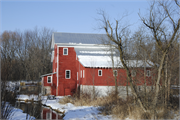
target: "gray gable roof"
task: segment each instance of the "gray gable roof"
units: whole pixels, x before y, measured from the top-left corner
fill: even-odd
[[[106,50],[109,48],[100,46],[96,45],[98,46],[86,47],[76,47],[74,48],[76,52],[76,53],[78,56],[81,55],[98,56],[103,56],[108,55],[109,57],[111,53],[108,51]]]
[[[80,44],[78,43],[85,44],[102,44],[102,39],[108,40],[108,36],[105,34],[95,34],[79,33],[64,33],[57,32],[53,33],[54,37],[53,35],[54,39],[53,37],[54,40],[54,43],[73,43]]]

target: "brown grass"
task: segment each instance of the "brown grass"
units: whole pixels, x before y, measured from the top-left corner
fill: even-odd
[[[120,119],[124,119],[128,117],[131,119],[151,119],[151,113],[147,112],[148,113],[144,113],[137,101],[134,97],[130,96],[125,99],[123,99],[119,97],[116,96],[113,92],[107,96],[103,97],[97,97],[94,99],[92,99],[92,95],[88,92],[89,93],[84,92],[84,93],[79,94],[81,95],[76,94],[73,96],[72,97],[68,96],[64,97],[60,102],[62,104],[71,103],[77,106],[100,106],[99,109],[103,115],[112,115],[116,118]],[[172,119],[173,117],[173,113],[171,116],[170,111],[175,108],[173,108],[171,107],[167,109],[164,108],[163,104],[158,104],[157,109],[157,118],[160,119]],[[146,104],[150,109],[152,105],[151,104],[153,100],[153,96],[152,93],[148,94],[146,100]],[[145,100],[144,98],[144,94],[143,93],[139,93],[140,97],[141,95],[142,100]],[[177,99],[175,98],[170,98],[174,100],[172,101],[178,101],[173,99]]]
[[[73,101],[72,97],[66,96],[64,98],[59,101],[59,103],[64,104],[69,103],[73,103]]]

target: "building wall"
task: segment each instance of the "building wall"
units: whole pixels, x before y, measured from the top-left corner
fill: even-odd
[[[115,76],[113,74],[113,70],[111,68],[84,68],[85,72],[85,78],[83,79],[82,80],[81,84],[84,85],[88,85],[105,86],[115,86]],[[116,77],[117,81],[117,85],[120,86],[126,86],[127,84],[127,76],[126,71],[127,70],[119,68],[121,69],[113,69],[116,70],[117,70],[117,75]],[[144,80],[144,70],[142,68],[138,68],[134,71],[136,71],[136,76],[133,77],[133,80],[134,84],[139,85],[143,85],[145,81]],[[152,85],[151,81],[151,77],[146,76],[146,81],[147,85]],[[102,76],[98,76],[98,70],[102,70]],[[128,84],[129,86],[129,81]]]
[[[57,83],[57,74],[53,74],[52,77],[51,91],[51,95],[56,95]]]
[[[43,94],[46,95],[50,95],[51,93],[51,86],[44,86],[43,89]]]
[[[77,83],[77,74],[76,61],[77,63],[76,58],[76,53],[73,47],[69,47],[68,50],[68,55],[63,55],[63,47],[59,47],[59,72],[58,70],[59,78],[59,82],[58,95],[62,96],[67,95],[71,95],[76,91]],[[70,70],[71,72],[71,74],[70,79],[66,79],[65,76],[65,70]],[[66,46],[65,48],[67,48]]]
[[[44,76],[44,86],[51,86],[52,83],[48,83],[47,81],[47,77],[50,76],[51,76],[53,75],[48,75],[48,76]],[[52,78],[53,80],[53,77]]]
[[[75,51],[73,47],[59,47],[55,44],[54,50],[53,69],[53,73],[57,71],[57,74],[50,75],[52,76],[52,83],[47,83],[47,76],[44,77],[44,86],[48,87],[47,86],[51,87],[50,91],[52,95],[57,95],[61,96],[68,95],[72,95],[77,89],[79,85],[86,85],[105,86],[115,86],[115,76],[113,76],[113,72],[111,68],[86,68],[80,63],[78,59]],[[125,69],[116,69],[118,73],[117,78],[117,85],[120,86],[125,86],[130,83],[128,82],[127,81],[127,77]],[[134,84],[139,85],[139,86],[144,84],[144,68],[137,68],[136,70],[135,68],[136,74],[137,75],[133,77],[133,80]],[[65,76],[65,70],[70,70],[71,72],[71,78],[66,80]],[[152,79],[151,77],[146,77],[146,85],[149,86],[153,84]],[[68,55],[63,55],[63,48],[68,48]],[[102,70],[102,76],[98,76],[98,70]],[[57,85],[57,75],[58,77],[58,88]],[[57,63],[58,65],[58,72],[57,69]],[[59,58],[59,60],[56,59]],[[149,69],[148,67],[147,70]]]
[[[57,72],[57,45],[55,43],[54,50],[54,54],[53,63],[53,67],[52,72],[54,72],[52,73]]]
[[[45,93],[45,88],[47,92],[47,94],[56,95],[56,90],[57,86],[56,88],[57,84],[57,79],[56,74],[52,74],[52,75],[45,76],[43,77],[44,81],[43,79],[44,82],[43,87],[43,93]],[[50,83],[47,82],[47,77],[50,76],[52,77],[52,82]]]
[[[95,94],[98,96],[108,96],[106,95],[111,94],[114,90],[115,92],[115,86],[94,86],[95,90]],[[127,87],[128,89],[128,95],[132,95],[131,89],[130,86],[118,86],[118,92],[120,97],[125,98],[127,97]],[[80,85],[81,92],[83,92],[91,94],[94,92],[92,92],[93,90],[93,85]],[[147,92],[153,90],[151,89],[155,89],[155,86],[147,86],[146,88]],[[144,86],[137,86],[137,88],[136,88],[138,92],[142,91],[144,88]]]

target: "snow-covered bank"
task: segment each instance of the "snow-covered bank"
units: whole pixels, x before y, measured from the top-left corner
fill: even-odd
[[[51,109],[56,110],[61,112],[65,115],[63,119],[66,120],[72,119],[85,120],[97,120],[95,119],[102,120],[106,120],[113,119],[112,116],[108,115],[109,116],[104,116],[100,114],[99,115],[100,111],[99,112],[98,107],[90,106],[74,106],[74,105],[70,103],[65,104],[61,104],[60,105],[59,100],[63,98],[65,96],[55,96],[57,97],[53,100],[51,100],[47,99],[47,96],[42,96],[41,99],[42,100],[42,104],[43,104],[50,107]],[[34,95],[29,96],[25,95],[20,95],[19,94],[18,99],[23,100],[24,100],[24,101],[28,99],[28,100],[35,99],[33,100],[38,100],[38,96]]]
[[[24,112],[20,109],[16,108],[13,109],[13,114],[11,118],[13,120],[33,120],[37,118],[34,117],[29,115],[27,116],[27,113],[22,113]],[[27,119],[25,118],[27,117]]]
[[[10,112],[9,110],[12,110],[10,116],[6,119],[17,120],[27,120],[28,119],[29,120],[34,120],[35,118],[35,117],[28,115],[30,114],[24,113],[23,112],[21,109],[13,107],[10,103],[9,105],[9,102],[6,102],[6,107],[3,109],[8,110],[6,112],[8,112],[9,111]],[[2,108],[0,109],[2,110]],[[2,111],[1,112],[2,115]],[[27,119],[25,118],[27,117]],[[7,107],[9,108],[6,108]]]
[[[111,115],[109,115],[105,116],[99,113],[101,112],[97,109],[100,107],[88,106],[74,106],[74,105],[70,103],[65,104],[61,104],[60,105],[59,100],[65,97],[63,96],[56,96],[55,99],[50,100],[46,98],[48,97],[47,96],[43,96],[41,97],[42,103],[46,106],[47,106],[51,109],[55,111],[59,111],[65,115],[63,118],[65,120],[77,120],[75,119],[82,120],[97,120],[95,119],[102,120],[111,120],[115,119],[116,120],[116,118],[115,118]],[[18,98],[24,97],[24,99],[33,98],[33,97],[26,96],[24,95],[20,95],[22,96]],[[180,120],[180,116],[175,114],[174,119],[175,120],[179,119]],[[131,120],[133,119],[127,118],[124,120]]]
[[[49,106],[53,109],[60,110],[58,111],[64,112],[65,115],[63,119],[66,120],[74,119],[83,120],[97,120],[95,119],[102,120],[107,120],[112,119],[112,116],[108,115],[110,116],[104,116],[100,114],[99,113],[98,107],[90,106],[74,106],[74,105],[70,103],[64,104],[64,105],[59,103],[59,98],[57,101],[57,99],[55,100],[44,100],[41,102],[47,106]]]
[[[38,95],[25,95],[21,94],[23,95],[18,95],[16,99],[20,101],[31,100],[33,99],[34,101],[38,101],[39,99]]]

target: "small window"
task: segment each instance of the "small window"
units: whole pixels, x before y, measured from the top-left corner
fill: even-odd
[[[78,79],[78,71],[77,73],[77,81]]]
[[[47,79],[47,83],[51,83],[52,81],[52,76],[48,76]]]
[[[147,76],[149,77],[150,75],[151,77],[150,70],[147,70],[146,75]]]
[[[134,77],[136,76],[136,71],[134,70],[131,71],[131,76]]]
[[[102,70],[98,70],[98,76],[102,76]]]
[[[113,70],[113,76],[117,76],[117,70]]]
[[[63,48],[63,55],[68,55],[68,48]]]
[[[81,71],[81,79],[82,77],[82,69]]]
[[[66,70],[65,75],[66,79],[70,79],[71,75],[70,70]]]
[[[83,69],[83,79],[85,76],[85,71]]]

